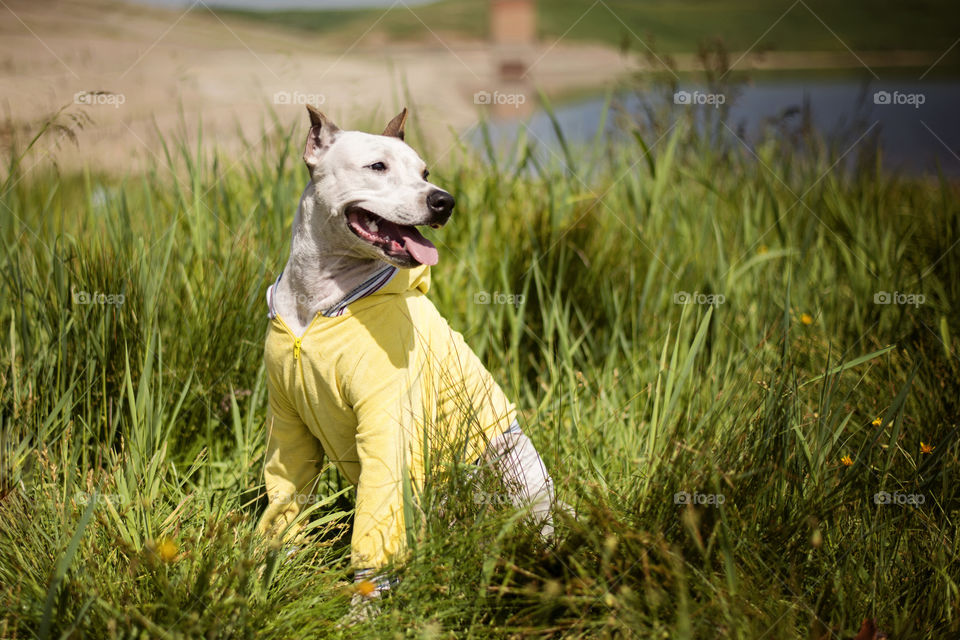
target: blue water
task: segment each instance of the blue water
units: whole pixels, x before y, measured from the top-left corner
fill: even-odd
[[[698,92],[699,105],[676,104],[671,95],[659,100],[622,93],[616,97],[619,103],[642,120],[640,107],[645,101],[660,104],[671,117],[683,115],[694,109],[699,122],[714,120],[715,130],[735,141],[734,132],[749,145],[757,142],[765,128],[769,131],[770,123],[788,111],[808,105],[812,124],[842,152],[851,149],[847,159],[855,158],[863,145],[869,145],[875,133],[879,138],[885,169],[912,174],[929,174],[937,172],[937,162],[946,174],[960,177],[960,83],[953,81],[874,81],[868,86],[857,80],[774,80],[739,86],[737,95],[724,95],[731,109],[717,122],[721,113],[705,102],[722,98],[708,98],[703,86],[681,85],[679,89],[693,95]],[[598,95],[553,107],[566,139],[573,144],[590,142],[598,132],[606,97]],[[527,137],[542,147],[541,154],[545,157],[559,153],[559,145],[547,114],[541,110],[524,119],[499,119],[491,122],[491,133],[498,147],[504,148],[519,135],[521,128],[528,128]],[[796,113],[782,122],[797,126],[801,116]],[[607,132],[614,136],[618,134],[615,123],[607,122]],[[886,92],[889,96],[882,94],[875,99],[875,92]]]

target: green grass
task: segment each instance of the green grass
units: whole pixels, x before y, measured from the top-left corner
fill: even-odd
[[[538,36],[547,43],[561,38],[571,41],[597,41],[609,44],[629,43],[632,49],[646,51],[638,38],[661,53],[696,52],[701,41],[722,38],[730,50],[848,51],[926,50],[944,52],[957,40],[953,21],[946,19],[953,14],[953,5],[942,0],[919,3],[871,2],[860,0],[844,3],[822,0],[767,2],[757,0],[727,1],[694,0],[643,2],[632,0],[564,0],[538,3]],[[487,1],[442,0],[428,5],[371,9],[315,11],[303,10],[217,10],[222,13],[301,30],[350,44],[370,30],[399,40],[434,40],[438,35],[455,34],[472,38],[485,38],[488,32]],[[956,63],[956,54],[940,63]]]
[[[238,158],[170,140],[166,160],[142,175],[58,174],[53,166],[27,171],[12,150],[0,198],[0,638],[568,637],[803,638],[835,628],[837,638],[851,638],[864,617],[876,617],[894,638],[944,638],[958,633],[960,554],[957,415],[960,206],[955,182],[887,176],[868,164],[857,172],[840,172],[832,148],[811,134],[795,139],[768,138],[751,153],[735,142],[709,143],[684,121],[669,132],[636,128],[624,141],[568,151],[568,163],[539,161],[522,138],[508,157],[488,164],[465,146],[431,165],[432,175],[458,198],[453,224],[433,234],[442,252],[430,296],[514,398],[575,519],[558,514],[556,546],[543,549],[509,509],[479,506],[456,469],[433,473],[420,503],[424,515],[399,586],[375,619],[349,630],[334,627],[348,609],[351,492],[332,469],[322,475],[309,545],[288,560],[252,532],[262,507],[265,289],[286,259],[289,226],[306,174],[299,160],[303,123],[272,129],[265,144]],[[925,294],[921,306],[873,304],[877,290]],[[920,507],[874,504],[879,490],[924,496]],[[724,495],[720,505],[676,505],[677,492]],[[718,306],[675,303],[680,292],[724,295]],[[480,292],[524,295],[519,305],[475,303]],[[84,304],[83,293],[112,295],[123,304]]]

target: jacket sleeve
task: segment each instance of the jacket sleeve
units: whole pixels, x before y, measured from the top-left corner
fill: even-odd
[[[352,408],[357,420],[356,447],[360,466],[352,542],[352,564],[355,569],[379,569],[406,552],[407,527],[413,524],[407,520],[415,511],[412,498],[422,477],[422,434],[424,420],[423,381],[421,377],[420,346],[409,319],[393,317],[400,312],[393,305],[372,310],[363,321],[382,325],[371,328],[371,335],[390,335],[390,340],[365,340],[362,345],[362,357],[351,361],[348,369],[343,371],[344,398]]]
[[[352,544],[352,563],[356,569],[370,568],[378,569],[406,550],[407,516],[412,512],[414,485],[419,478],[421,465],[417,449],[421,439],[417,436],[422,414],[419,382],[410,380],[407,370],[393,370],[390,375],[380,377],[381,384],[367,391],[354,408],[358,421],[356,442],[360,468]]]
[[[288,528],[306,504],[310,504],[310,489],[323,461],[322,447],[293,409],[268,381],[268,408],[266,421],[267,441],[264,475],[269,504],[258,525],[258,530],[265,535],[283,535],[285,540],[294,539],[302,528],[302,524]]]

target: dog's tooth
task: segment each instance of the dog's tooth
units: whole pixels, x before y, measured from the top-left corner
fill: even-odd
[[[369,230],[374,232],[378,232],[379,229],[378,224],[375,220],[369,218],[368,222],[368,226]]]

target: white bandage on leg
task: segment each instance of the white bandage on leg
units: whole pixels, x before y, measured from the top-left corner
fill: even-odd
[[[337,623],[336,628],[342,629],[368,621],[379,614],[380,608],[378,603],[381,597],[397,584],[396,579],[392,579],[383,574],[376,574],[372,568],[356,570],[354,576],[355,589],[350,601],[350,611]]]
[[[547,539],[553,535],[553,523],[551,511],[554,500],[554,490],[553,483],[541,458],[529,438],[523,434],[518,425],[514,424],[509,430],[491,440],[484,456],[485,460],[493,463],[501,476],[513,505],[519,508],[527,508],[535,522],[541,527],[541,535]]]
[[[354,574],[354,582],[357,587],[362,583],[368,583],[362,595],[368,598],[375,598],[384,594],[396,585],[397,581],[384,574],[376,574],[373,569],[357,569]]]

